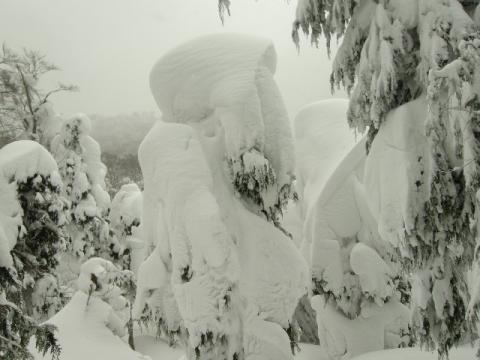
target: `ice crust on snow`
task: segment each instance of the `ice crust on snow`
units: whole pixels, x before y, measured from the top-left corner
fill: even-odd
[[[172,288],[182,319],[189,332],[192,348],[199,344],[201,334],[211,330],[215,334],[228,334],[233,349],[240,347],[242,326],[247,359],[291,359],[288,338],[282,328],[288,327],[299,298],[306,292],[308,274],[306,266],[292,241],[273,225],[249,210],[234,192],[224,158],[238,158],[246,153],[247,166],[253,149],[264,156],[274,168],[279,188],[290,181],[293,173],[293,149],[287,115],[273,77],[276,59],[272,44],[267,40],[237,35],[214,35],[200,38],[179,47],[162,58],[153,68],[150,79],[152,92],[163,114],[163,121],[157,122],[140,146],[139,157],[145,181],[142,227],[148,248],[155,250],[139,269],[139,280],[145,287]],[[165,282],[156,282],[150,271],[155,271]],[[257,325],[269,329],[268,333],[256,331]],[[222,298],[228,293],[232,303],[226,304]]]
[[[62,183],[58,171],[57,164],[50,154],[43,146],[36,142],[28,140],[21,140],[8,144],[0,149],[0,187],[3,191],[0,191],[0,267],[8,267],[12,266],[12,260],[10,253],[17,241],[18,236],[22,236],[23,226],[23,212],[17,197],[17,187],[19,183],[27,181],[27,179],[37,175],[49,177],[53,185],[61,187]]]

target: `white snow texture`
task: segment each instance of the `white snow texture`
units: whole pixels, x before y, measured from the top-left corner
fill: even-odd
[[[195,348],[201,344],[201,335],[207,332],[226,335],[229,340],[228,357],[243,347],[247,359],[292,359],[288,337],[282,329],[288,327],[299,298],[307,291],[308,274],[306,265],[290,238],[264,219],[247,209],[234,192],[224,158],[237,158],[253,148],[273,165],[279,187],[290,182],[293,175],[293,148],[287,115],[280,95],[273,79],[276,59],[272,44],[265,39],[230,34],[201,37],[177,48],[166,55],[154,67],[151,74],[152,92],[163,115],[163,121],[157,122],[140,146],[139,157],[145,182],[142,225],[147,247],[156,248],[139,270],[139,282],[143,286],[172,289],[180,314],[189,333],[190,347]]]

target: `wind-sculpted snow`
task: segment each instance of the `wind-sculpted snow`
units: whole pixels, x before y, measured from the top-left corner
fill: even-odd
[[[17,238],[25,231],[23,224],[23,212],[18,198],[17,187],[19,183],[26,182],[30,177],[39,176],[48,177],[51,184],[60,188],[62,184],[58,171],[57,164],[48,151],[42,146],[36,142],[25,140],[17,141],[5,146],[0,150],[0,193],[0,267],[8,267],[12,266],[12,260],[10,252],[17,242]]]
[[[311,265],[313,284],[313,294],[319,294],[312,299],[312,306],[317,311],[318,333],[320,342],[331,358],[336,359],[365,352],[408,343],[408,315],[407,308],[401,304],[398,289],[400,276],[398,267],[392,262],[392,246],[378,233],[378,214],[370,210],[370,197],[377,199],[382,186],[365,177],[365,137],[356,144],[351,133],[344,127],[334,125],[334,117],[340,122],[345,116],[345,104],[338,102],[320,102],[305,108],[296,118],[296,132],[299,152],[306,155],[299,164],[299,169],[304,185],[303,195],[309,198],[303,212],[305,217],[302,252]],[[372,164],[381,165],[376,159]],[[319,156],[318,165],[313,162]],[[332,117],[332,125],[327,121]],[[322,122],[327,124],[321,128]]]
[[[173,292],[183,326],[188,330],[188,358],[199,356],[206,359],[291,359],[289,339],[285,331],[291,324],[293,313],[300,297],[306,293],[307,271],[306,266],[295,246],[279,224],[279,213],[287,200],[293,197],[293,149],[287,115],[273,77],[276,61],[273,46],[266,40],[236,35],[215,35],[197,39],[170,52],[157,63],[151,73],[151,89],[164,117],[152,129],[140,146],[139,157],[145,183],[142,226],[148,249],[155,248],[139,271],[139,283],[143,285],[142,302],[152,304],[145,289],[156,287],[160,305]],[[162,284],[146,279],[156,280],[149,272],[162,272]]]
[[[312,199],[316,199],[327,180],[338,164],[348,153],[357,141],[354,133],[348,126],[346,119],[346,113],[348,105],[348,99],[331,99],[316,102],[308,105],[301,109],[295,117],[294,125],[297,171],[297,189],[302,200],[304,218],[312,205]]]
[[[201,133],[208,137],[215,133],[221,126],[225,140],[224,152],[232,172],[232,181],[236,182],[241,192],[249,193],[246,199],[251,207],[276,220],[278,216],[278,211],[283,207],[293,191],[291,184],[294,172],[294,155],[289,121],[281,96],[273,78],[276,65],[276,55],[272,43],[265,39],[247,36],[222,34],[201,37],[177,48],[166,55],[155,65],[151,72],[150,83],[153,95],[162,113],[162,120],[166,122],[188,123],[193,125],[202,123]],[[268,170],[259,184],[250,184],[242,188],[243,182],[254,172],[264,168],[266,163]],[[262,154],[258,160],[264,157],[266,162],[256,164],[257,168],[248,165],[246,158],[256,152]]]
[[[427,139],[422,130],[426,116],[426,105],[423,97],[398,108],[390,113],[385,124],[379,132],[373,144],[365,165],[365,185],[368,195],[368,205],[378,222],[378,228],[382,238],[391,243],[393,246],[403,248],[404,234],[411,232],[414,227],[415,216],[420,210],[428,196],[428,174],[430,154],[427,145]]]

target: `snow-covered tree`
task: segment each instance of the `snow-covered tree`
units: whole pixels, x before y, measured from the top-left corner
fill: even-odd
[[[129,316],[129,302],[124,296],[126,291],[128,291],[128,286],[133,280],[133,273],[127,270],[122,270],[109,261],[102,258],[92,257],[84,262],[81,266],[80,270],[80,274],[77,281],[77,289],[87,295],[87,307],[90,301],[100,300],[108,304],[111,310],[106,317],[106,324],[113,332],[119,336],[124,336]]]
[[[144,243],[141,239],[140,228],[140,223],[142,215],[142,194],[140,188],[134,183],[129,183],[122,186],[118,193],[114,197],[111,204],[111,211],[109,215],[111,229],[114,235],[110,237],[109,256],[113,262],[123,270],[129,270],[137,273],[140,264],[143,260],[142,255],[144,255],[143,247]],[[129,333],[129,344],[134,350],[133,329],[133,307],[136,291],[136,283],[133,277],[129,281],[124,284],[125,296],[129,302],[130,310],[129,321],[127,325]]]
[[[297,138],[299,173],[304,184],[303,192],[305,219],[301,249],[310,264],[313,283],[312,288],[313,297],[311,301],[317,314],[318,336],[323,349],[333,359],[356,356],[366,352],[409,345],[409,309],[401,303],[408,299],[402,298],[402,288],[405,284],[393,247],[380,236],[376,217],[372,212],[368,200],[372,195],[365,190],[365,183],[372,184],[368,176],[377,171],[372,165],[382,166],[374,156],[389,155],[385,148],[373,148],[371,155],[373,164],[365,160],[365,140],[355,143],[346,123],[339,123],[347,117],[341,111],[347,108],[345,102],[327,100],[310,105],[300,112],[295,119],[295,131]],[[382,191],[385,186],[376,186],[368,189],[373,193]],[[392,143],[382,132],[380,144]]]
[[[89,258],[101,250],[106,251],[109,234],[109,226],[107,220],[110,202],[109,196],[105,189],[105,180],[106,168],[100,158],[100,148],[97,142],[89,135],[91,127],[88,117],[83,114],[77,114],[64,121],[59,134],[52,140],[52,153],[58,164],[60,174],[64,184],[64,195],[71,202],[69,231],[71,238],[69,245],[69,252],[78,258]]]
[[[122,186],[113,199],[111,205],[111,210],[109,215],[110,227],[114,234],[110,247],[110,258],[123,269],[137,271],[139,264],[134,254],[135,250],[143,246],[141,239],[140,228],[140,223],[142,215],[142,194],[140,188],[134,183],[129,183]]]
[[[405,271],[416,273],[419,278],[414,287],[415,298],[424,300],[415,303],[414,330],[421,343],[430,349],[436,345],[440,357],[448,356],[448,350],[459,341],[470,326],[465,317],[469,297],[465,276],[474,255],[476,229],[472,224],[477,215],[475,195],[479,187],[479,104],[478,81],[480,46],[478,25],[470,18],[477,3],[471,1],[445,0],[374,1],[370,0],[301,0],[298,5],[293,35],[297,42],[299,28],[309,34],[315,44],[323,34],[329,47],[331,36],[344,37],[336,56],[331,77],[332,88],[343,85],[351,94],[347,122],[360,133],[368,130],[367,150],[371,146],[388,113],[399,106],[426,94],[427,118],[420,131],[427,134],[429,152],[424,156],[417,156],[418,168],[417,180],[408,184],[411,193],[424,202],[410,209],[410,213],[400,226],[391,230],[397,234],[393,243]]]
[[[30,337],[35,335],[37,342],[37,348],[42,352],[51,351],[54,357],[58,357],[60,350],[55,339],[52,326],[38,326],[35,319],[42,320],[51,316],[63,305],[56,273],[56,268],[59,262],[59,253],[64,249],[65,243],[62,228],[66,221],[65,202],[60,195],[62,184],[55,161],[45,148],[37,143],[30,141],[16,141],[0,149],[0,186],[1,190],[0,203],[0,351],[2,358],[15,359],[27,359],[32,358],[27,349]]]
[[[150,255],[140,268],[138,281],[139,299],[148,297],[150,289],[155,289],[159,306],[177,308],[180,319],[180,336],[186,342],[188,359],[293,359],[288,333],[292,334],[292,317],[299,300],[306,292],[307,268],[291,239],[281,231],[279,221],[281,209],[294,193],[292,187],[294,164],[293,147],[288,119],[281,96],[273,78],[276,60],[275,52],[270,41],[246,36],[217,35],[200,38],[180,46],[159,60],[152,71],[150,79],[152,92],[162,112],[162,121],[157,122],[139,147],[139,157],[145,183],[142,229]],[[169,326],[178,326],[177,322],[164,321]]]
[[[76,86],[61,84],[47,92],[39,88],[39,82],[44,75],[52,71],[59,70],[56,66],[46,60],[44,55],[36,51],[24,49],[22,53],[17,53],[3,44],[0,53],[0,122],[1,128],[0,135],[9,139],[14,139],[19,136],[41,142],[45,146],[49,146],[45,131],[46,123],[52,119],[46,117],[44,107],[49,105],[49,100],[52,95],[59,92],[76,90]]]

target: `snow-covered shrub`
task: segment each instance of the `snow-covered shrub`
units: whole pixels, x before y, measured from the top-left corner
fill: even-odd
[[[384,233],[388,231],[395,239],[391,243],[398,251],[398,257],[406,271],[415,272],[420,278],[414,290],[423,293],[415,297],[423,300],[415,303],[414,330],[421,343],[430,348],[436,346],[441,357],[448,355],[448,350],[460,341],[462,334],[471,330],[471,324],[465,318],[469,297],[465,276],[474,256],[476,227],[471,225],[478,214],[475,196],[479,187],[478,120],[479,99],[478,74],[480,67],[479,33],[478,24],[470,18],[472,2],[453,0],[436,1],[426,0],[391,1],[351,0],[302,0],[298,4],[294,35],[298,39],[298,28],[310,34],[315,43],[321,34],[325,35],[328,44],[332,35],[343,36],[343,42],[336,56],[331,77],[332,86],[342,85],[352,92],[348,117],[351,126],[361,131],[369,130],[367,149],[372,145],[392,109],[426,95],[423,105],[423,119],[416,115],[420,124],[417,135],[426,134],[426,151],[411,162],[416,171],[414,179],[407,178],[409,194],[417,194],[414,205],[406,208],[407,217],[397,216],[393,224],[379,223]]]
[[[138,256],[136,256],[138,249],[143,247],[140,232],[140,224],[142,213],[142,193],[138,186],[134,183],[124,184],[114,197],[111,204],[111,211],[109,215],[110,227],[115,236],[111,237],[110,252],[110,258],[123,269],[135,271],[138,269],[139,263]]]
[[[306,266],[291,239],[280,230],[280,213],[287,200],[293,197],[292,183],[294,166],[292,141],[286,112],[273,78],[276,60],[274,49],[269,41],[238,35],[218,35],[200,38],[179,47],[166,55],[155,65],[150,78],[152,91],[164,119],[155,125],[140,146],[139,155],[145,185],[142,224],[143,234],[151,254],[147,261],[151,270],[144,269],[152,281],[143,281],[139,270],[139,286],[147,296],[149,286],[156,289],[160,304],[172,292],[180,317],[183,337],[187,343],[187,357],[191,359],[292,359],[292,354],[287,329],[291,328],[292,317],[299,300],[306,292],[307,272]],[[152,275],[162,273],[161,281]]]
[[[102,258],[92,257],[84,262],[80,268],[80,274],[77,283],[77,289],[87,295],[88,295],[87,306],[91,298],[97,298],[110,305],[113,311],[109,314],[108,325],[115,334],[122,336],[125,334],[125,330],[128,319],[128,301],[125,297],[126,289],[132,281],[133,273],[127,270],[121,270],[109,261]]]
[[[138,320],[141,326],[146,328],[152,330],[155,336],[167,339],[170,346],[177,344],[181,339],[184,330],[181,323],[181,318],[177,304],[170,281],[171,272],[167,271],[160,255],[158,246],[139,267],[137,275],[137,292],[133,312],[134,319]]]
[[[105,180],[106,168],[100,159],[100,148],[97,142],[89,135],[91,127],[88,117],[83,114],[77,114],[64,121],[59,134],[52,141],[52,152],[58,164],[60,174],[64,184],[64,194],[71,204],[69,231],[71,238],[68,251],[78,258],[88,258],[107,246],[107,241],[109,234],[109,227],[106,218],[109,212],[110,200],[109,196],[105,189]]]
[[[62,184],[55,161],[45,148],[33,141],[16,141],[2,148],[0,152],[0,236],[0,350],[1,358],[16,359],[31,358],[27,349],[30,337],[35,335],[37,342],[37,347],[41,352],[51,351],[54,356],[58,356],[60,350],[53,334],[53,326],[38,326],[32,316],[39,320],[50,317],[63,305],[56,273],[59,260],[59,253],[66,247],[62,228],[66,220],[64,199],[60,195]]]
[[[134,183],[130,183],[123,186],[113,199],[109,216],[111,230],[113,234],[110,237],[109,254],[109,258],[123,270],[130,270],[137,273],[140,264],[143,259],[144,251],[144,244],[141,239],[140,230],[140,224],[142,208],[142,194],[138,186]],[[125,296],[129,299],[130,308],[130,317],[128,325],[129,335],[129,342],[132,348],[134,348],[133,339],[133,303],[136,291],[136,283],[133,278],[128,282]]]

